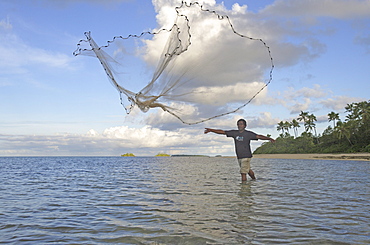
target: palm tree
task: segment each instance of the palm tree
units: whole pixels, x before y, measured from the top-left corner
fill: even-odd
[[[307,116],[308,125],[308,127],[309,125],[311,132],[313,128],[315,132],[315,135],[317,138],[316,125],[314,122],[318,120],[317,119],[315,115],[313,114],[311,114]]]
[[[307,118],[309,114],[308,113],[308,112],[301,111],[301,112],[298,117],[297,120],[303,122],[305,128],[305,132],[308,132],[308,129],[306,123],[307,125]]]
[[[350,142],[350,137],[351,133],[349,128],[347,124],[348,123],[344,123],[340,121],[338,121],[337,126],[336,125],[335,129],[338,134],[338,138],[340,139],[344,137],[348,140],[351,145],[353,145],[351,141]]]
[[[336,120],[340,120],[339,115],[339,113],[336,113],[332,111],[332,113],[331,111],[328,115],[328,121],[330,121],[328,122],[333,121],[333,128],[334,128],[336,124]]]
[[[295,119],[293,119],[291,123],[292,126],[294,131],[295,136],[297,139],[298,131],[298,127],[300,127],[300,126],[297,120]]]
[[[359,111],[359,113],[361,117],[362,122],[363,122],[369,119],[370,115],[370,102],[364,101],[360,102],[355,104],[357,104],[357,107]]]
[[[282,121],[281,120],[278,124],[277,129],[278,131],[282,131],[282,134],[281,135],[285,134],[284,133],[284,128],[285,130],[284,126],[284,122]]]
[[[301,113],[300,113],[298,118],[296,119],[299,121],[303,121],[303,123],[305,123],[307,119],[308,115],[308,112],[305,112],[301,111]]]
[[[370,102],[364,101],[362,102],[348,104],[345,108],[348,113],[346,117],[345,122],[346,128],[350,136],[346,139],[350,139],[350,144],[355,145],[359,144],[365,147],[370,144],[370,120],[369,122],[370,114]]]
[[[290,122],[286,121],[283,123],[284,131],[285,129],[288,134],[289,134],[289,130],[292,126]]]
[[[305,131],[306,132],[312,132],[312,129],[313,131],[315,125],[313,121],[309,120],[306,120],[305,125],[304,123]]]
[[[353,113],[355,108],[355,103],[350,103],[352,104],[347,104],[347,106],[345,108],[346,112]]]
[[[346,115],[346,121],[359,121],[360,119],[359,120],[359,116],[358,112],[354,112],[356,111],[352,112],[351,114]]]
[[[316,116],[313,114],[309,114],[311,115],[308,115],[306,120],[305,127],[306,131],[308,131],[308,129],[311,133],[313,129],[315,133],[315,137],[317,141],[318,144],[319,142],[319,140],[317,136],[316,125],[314,122],[317,121]]]

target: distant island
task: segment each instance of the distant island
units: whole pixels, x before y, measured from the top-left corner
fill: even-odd
[[[158,154],[154,156],[156,157],[170,157],[171,155],[164,153],[158,153]]]
[[[126,153],[120,156],[124,157],[134,157],[136,156],[132,153]]]

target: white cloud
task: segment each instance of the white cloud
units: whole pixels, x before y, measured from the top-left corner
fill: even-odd
[[[305,87],[300,89],[295,92],[295,96],[298,97],[300,96],[308,98],[321,98],[327,96],[327,92],[324,91],[319,84],[315,84],[314,83],[313,88],[309,88]]]
[[[232,5],[232,9],[233,13],[231,14],[238,14],[236,13],[244,14],[248,11],[246,11],[247,9],[247,5],[239,5],[239,3],[236,3]]]
[[[99,134],[96,130],[92,129],[90,129],[87,133],[86,135],[89,136],[94,137],[99,136]]]
[[[316,123],[327,123],[328,122],[328,118],[327,114],[325,115],[317,116],[317,118],[315,119],[317,119]]]
[[[333,96],[332,98],[328,98],[320,101],[319,103],[323,105],[326,108],[337,111],[344,111],[344,109],[346,106],[348,104],[361,101],[365,101],[366,99],[352,97],[344,96]]]
[[[23,72],[29,68],[26,67],[35,66],[42,66],[45,68],[49,67],[62,68],[68,68],[72,58],[65,54],[52,52],[35,47],[30,46],[26,44],[18,37],[13,34],[4,34],[0,39],[0,53],[2,54],[0,57],[0,66],[8,73],[16,73]]]
[[[158,128],[168,130],[174,130],[178,128],[183,126],[183,123],[177,118],[169,113],[164,111],[161,108],[156,110],[152,110],[149,115],[145,119],[145,124],[151,125]],[[180,115],[185,122],[193,122],[197,120],[198,112],[197,108],[191,105],[182,103],[176,103],[174,102],[170,104],[170,108],[174,108],[174,112],[178,115]]]
[[[9,20],[1,21],[0,30],[0,86],[9,88],[19,86],[30,86],[27,88],[33,88],[45,90],[53,90],[57,86],[54,82],[77,68],[73,65],[77,62],[72,55],[63,53],[57,50],[58,49],[48,50],[42,47],[35,46],[30,40],[26,40],[21,34],[17,34],[21,27],[11,25]],[[5,25],[7,29],[1,28]],[[32,32],[31,35],[36,34]]]
[[[362,0],[315,0],[307,1],[285,0],[277,0],[272,4],[265,8],[262,13],[268,14],[279,15],[286,17],[291,16],[302,18],[309,16],[310,18],[323,17],[329,17],[341,19],[354,19],[364,17],[368,17],[370,13],[370,2]]]
[[[171,154],[202,154],[206,153],[209,146],[208,142],[204,141],[203,131],[198,129],[185,128],[181,128],[175,131],[168,131],[146,126],[139,128],[130,128],[126,126],[106,128],[101,134],[92,129],[85,134],[75,134],[37,135],[0,135],[0,155],[4,156],[9,155],[119,155],[130,151],[136,155],[147,156],[155,155],[159,150]]]
[[[256,118],[251,119],[253,120],[248,120],[248,125],[250,125],[254,128],[268,128],[275,127],[275,125],[281,120],[277,118],[273,118],[271,112],[261,112],[259,116]]]
[[[298,101],[295,101],[295,103],[290,105],[289,107],[291,112],[289,113],[293,114],[296,114],[300,112],[301,111],[307,111],[309,107],[311,104],[311,99],[307,98],[304,98],[302,102],[302,100]]]
[[[358,32],[353,41],[358,44],[364,45],[369,52],[368,33],[369,25],[367,20],[370,15],[370,1],[358,0],[313,0],[307,1],[285,0],[277,0],[259,12],[259,16],[263,19],[269,19],[266,22],[266,28],[270,30],[271,35],[278,36],[282,39],[289,40],[287,43],[293,46],[289,49],[284,51],[288,56],[291,52],[298,54],[299,51],[304,53],[296,57],[304,58],[303,61],[310,61],[320,56],[325,53],[327,48],[321,38],[324,36],[330,36],[343,31],[344,22],[350,24],[352,29]],[[282,47],[273,47],[275,51],[278,63],[281,59]],[[285,58],[283,64],[294,60]],[[293,43],[298,45],[292,45]]]
[[[317,104],[318,99],[326,98],[330,93],[330,91],[324,89],[318,84],[313,84],[313,87],[305,87],[297,89],[290,87],[283,93],[283,98],[280,98],[279,93],[277,98],[274,100],[276,104],[280,104],[284,106],[290,110],[290,114],[296,114],[301,111],[314,110],[318,109],[311,107]]]
[[[148,126],[145,126],[141,128],[130,128],[126,126],[121,126],[119,127],[114,127],[104,130],[102,137],[110,139],[118,139],[123,141],[125,145],[129,145],[131,149],[132,148],[140,147],[149,148],[153,148],[171,146],[174,141],[178,141],[179,137],[178,133],[162,131]]]
[[[248,84],[238,83],[234,85],[222,86],[202,87],[198,87],[190,97],[191,100],[197,101],[203,104],[213,105],[220,106],[232,102],[237,102],[245,100],[246,98],[250,98],[258,92],[264,85],[264,83],[253,82],[255,83]]]

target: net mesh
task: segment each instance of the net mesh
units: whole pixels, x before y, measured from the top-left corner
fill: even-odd
[[[183,1],[180,6],[175,8],[176,18],[173,25],[169,28],[162,28],[156,31],[143,32],[138,35],[116,36],[104,46],[98,46],[92,37],[90,31],[85,33],[86,39],[79,41],[74,55],[88,55],[98,58],[113,86],[119,91],[121,103],[129,114],[136,105],[141,111],[146,112],[152,108],[159,108],[179,119],[182,123],[191,125],[201,123],[219,117],[235,113],[247,105],[261,93],[272,81],[274,65],[270,49],[262,39],[249,37],[236,31],[228,15],[222,15],[215,11],[207,9],[197,2],[187,4]]]

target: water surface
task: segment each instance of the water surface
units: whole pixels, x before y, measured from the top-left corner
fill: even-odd
[[[370,191],[369,186],[370,163],[363,161],[252,159],[252,165],[258,180],[241,183],[236,160],[231,158],[181,157],[164,158],[90,157],[3,157],[0,160],[1,181],[0,192],[0,241],[4,243],[27,244],[230,244],[370,244]]]

